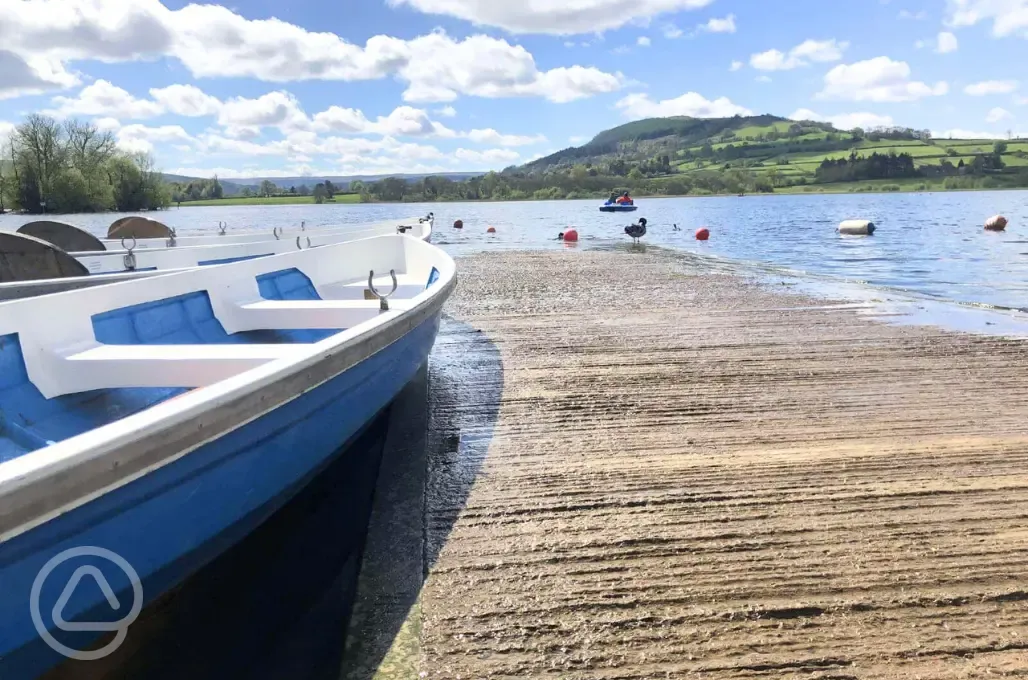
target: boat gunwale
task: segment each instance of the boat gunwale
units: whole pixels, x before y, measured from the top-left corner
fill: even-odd
[[[431,219],[419,222],[424,217],[416,217],[391,220],[385,220],[367,225],[356,224],[339,227],[315,228],[307,230],[293,230],[280,232],[279,238],[274,236],[274,230],[264,240],[252,240],[234,241],[234,237],[247,237],[253,235],[265,235],[265,232],[252,232],[221,236],[217,234],[190,234],[175,236],[176,241],[193,238],[223,238],[224,242],[202,244],[166,245],[171,237],[145,238],[136,239],[138,246],[131,250],[139,252],[179,251],[195,248],[203,248],[252,245],[260,245],[282,241],[295,241],[296,237],[331,236],[353,234],[357,237],[352,240],[396,233],[395,227],[420,224],[426,225],[424,234],[419,236],[419,240],[426,240],[431,234],[433,226]],[[70,251],[69,255],[74,257],[83,256],[124,255],[131,251],[123,248],[98,251]],[[99,239],[103,244],[120,245],[132,237],[124,239]]]
[[[418,248],[431,248],[441,260],[440,279],[411,299],[411,308],[379,316],[310,345],[302,355],[274,360],[206,387],[199,388],[135,414],[0,464],[0,544],[185,456],[196,449],[263,416],[331,380],[389,346],[439,312],[457,284],[456,266],[451,257],[439,248],[405,235],[372,238],[401,238]]]

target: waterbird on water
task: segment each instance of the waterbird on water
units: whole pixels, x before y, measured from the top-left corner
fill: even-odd
[[[647,222],[646,218],[640,218],[637,224],[633,224],[625,227],[624,230],[626,234],[633,238],[634,243],[639,241],[637,240],[646,234],[646,226]]]

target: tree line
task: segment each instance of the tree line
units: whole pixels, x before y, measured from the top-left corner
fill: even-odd
[[[169,191],[150,154],[126,152],[118,149],[112,132],[99,130],[95,125],[74,120],[60,121],[45,115],[31,114],[4,140],[0,140],[0,210],[20,210],[35,214],[50,212],[142,211],[168,207],[170,200]]]

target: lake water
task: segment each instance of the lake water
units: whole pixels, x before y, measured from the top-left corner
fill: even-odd
[[[435,213],[437,230],[433,241],[455,255],[500,248],[565,248],[554,237],[572,225],[582,234],[579,248],[626,248],[629,242],[622,227],[640,217],[648,218],[648,233],[642,242],[715,257],[725,266],[808,291],[884,305],[892,312],[961,329],[1028,335],[1028,191],[950,193],[817,195],[639,199],[639,211],[629,214],[600,214],[597,200],[536,202],[198,207],[174,208],[154,216],[183,234],[216,231],[219,220],[233,230],[271,229],[278,226],[295,227],[304,221],[308,229]],[[834,229],[843,219],[870,219],[879,227],[872,237],[841,237]],[[58,218],[103,236],[116,214],[62,216]],[[1011,221],[1005,233],[984,232],[982,225],[993,214],[1003,214]],[[0,217],[0,229],[14,229],[32,218],[5,214]],[[695,241],[694,231],[704,225],[712,232],[708,242]],[[456,219],[464,220],[463,231],[451,227]],[[496,234],[486,234],[488,225],[496,228]]]

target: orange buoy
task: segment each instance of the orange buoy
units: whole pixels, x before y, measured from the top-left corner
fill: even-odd
[[[564,233],[563,241],[577,242],[579,239],[579,235],[576,229],[570,229]]]
[[[496,229],[494,227],[490,226],[487,229],[487,233],[496,233]]]
[[[1005,229],[1009,221],[1003,215],[996,215],[987,220],[984,226],[986,230],[995,231],[1001,231]]]
[[[463,224],[462,220],[456,220],[453,225],[453,227],[457,229],[461,229],[463,228]]]
[[[710,234],[709,229],[705,227],[700,227],[695,233],[695,238],[698,240],[705,241],[709,239]]]

